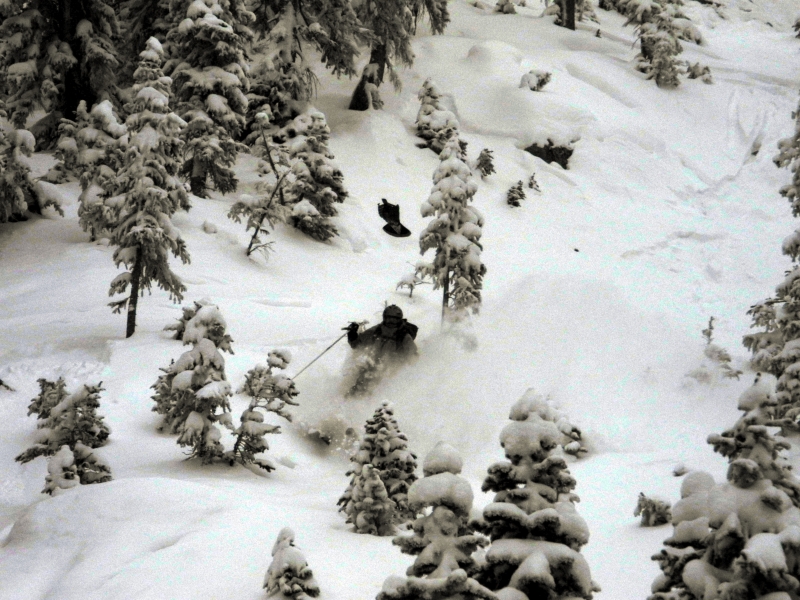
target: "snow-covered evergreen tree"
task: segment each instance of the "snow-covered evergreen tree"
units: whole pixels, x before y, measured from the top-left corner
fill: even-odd
[[[170,5],[174,21],[167,38],[171,45],[171,54],[165,70],[172,78],[178,103],[176,112],[188,123],[183,135],[186,142],[182,173],[189,177],[192,193],[205,197],[209,177],[218,191],[223,194],[236,191],[237,183],[232,167],[242,146],[236,140],[243,130],[248,101],[245,95],[250,84],[247,77],[246,46],[252,36],[249,25],[254,18],[253,13],[247,10],[243,0],[176,0]]]
[[[500,440],[508,460],[490,466],[482,490],[495,492],[494,501],[484,508],[479,528],[491,537],[492,542],[477,580],[502,597],[534,600],[540,598],[592,598],[593,592],[600,590],[592,580],[588,564],[579,549],[588,542],[589,532],[585,522],[576,511],[574,504],[578,499],[572,491],[576,484],[559,449],[561,433],[555,424],[529,412],[525,420],[514,420],[501,431]],[[511,413],[512,418],[519,417],[516,404]]]
[[[417,513],[408,506],[408,489],[416,479],[416,455],[408,450],[407,437],[400,430],[391,404],[385,401],[365,424],[365,433],[357,451],[351,459],[355,466],[345,474],[351,477],[349,486],[338,502],[341,511],[347,515],[347,522],[354,524],[358,532],[387,535],[393,532],[392,524],[398,524],[413,518]],[[367,493],[377,494],[379,499],[378,515],[373,517],[370,502],[364,502]],[[373,481],[376,476],[381,484]]]
[[[526,199],[525,193],[523,189],[523,182],[520,180],[509,189],[506,196],[507,204],[513,207],[521,207],[521,201]]]
[[[774,296],[753,305],[748,312],[753,318],[752,327],[762,330],[744,336],[744,345],[752,352],[754,367],[772,373],[778,380],[776,397],[778,404],[775,410],[777,417],[781,418],[784,431],[800,431],[800,271],[800,228],[783,240],[782,252],[792,260],[792,266],[776,289]],[[797,192],[800,187],[800,109],[795,114],[795,130],[792,136],[778,141],[779,153],[773,160],[778,167],[789,167],[792,173],[792,181],[781,188],[780,193],[789,201],[794,217],[800,216],[800,197]]]
[[[39,418],[34,444],[15,458],[24,464],[40,456],[52,457],[60,452],[60,457],[51,463],[48,468],[50,474],[43,493],[51,493],[57,487],[64,487],[58,482],[68,481],[75,474],[81,484],[100,483],[111,480],[110,467],[91,450],[106,444],[110,431],[98,413],[101,385],[84,385],[79,391],[69,395],[65,392],[62,379],[54,383],[39,379],[41,392],[29,408],[29,413],[38,412]],[[51,403],[60,398],[56,405]]]
[[[285,138],[291,167],[291,174],[287,181],[284,191],[286,204],[290,208],[289,222],[299,230],[317,240],[325,241],[338,234],[336,229],[328,220],[337,214],[335,204],[343,202],[348,195],[343,183],[343,174],[333,160],[335,155],[328,149],[330,131],[323,113],[313,110],[295,118],[281,131]]]
[[[171,253],[185,263],[189,262],[189,256],[179,231],[172,225],[171,218],[175,211],[189,207],[186,190],[177,176],[183,143],[180,138],[185,122],[169,109],[170,80],[160,73],[162,51],[160,43],[151,37],[146,48],[140,55],[141,61],[135,74],[134,99],[127,107],[130,114],[126,122],[128,132],[121,167],[114,178],[104,182],[103,206],[107,212],[112,244],[116,246],[113,258],[117,266],[123,265],[129,270],[113,279],[108,295],[123,294],[130,288],[129,296],[109,303],[115,313],[127,310],[126,338],[135,332],[138,300],[145,290],[150,290],[153,284],[168,292],[171,298],[180,301],[185,288],[179,277],[170,268],[167,257]]]
[[[509,418],[515,421],[534,421],[543,420],[553,423],[559,431],[557,442],[563,452],[567,454],[579,457],[589,451],[583,444],[582,432],[579,427],[572,423],[566,415],[552,405],[548,398],[536,392],[535,388],[529,388],[512,407]]]
[[[79,485],[80,483],[74,456],[69,446],[64,445],[52,456],[48,460],[47,468],[48,472],[45,479],[46,484],[42,492],[50,495],[54,495],[60,490],[64,490],[73,488]]]
[[[476,535],[468,525],[473,499],[470,483],[460,476],[462,461],[455,449],[440,441],[426,457],[423,465],[424,477],[414,482],[409,491],[409,504],[417,513],[425,513],[413,522],[412,533],[394,538],[393,543],[405,553],[418,556],[407,572],[408,578],[392,576],[385,581],[377,600],[414,600],[420,598],[428,600],[442,600],[455,598],[497,600],[497,596],[471,577],[478,571],[473,554],[488,542],[483,536]]]
[[[440,102],[441,94],[432,80],[427,78],[417,94],[421,104],[417,115],[416,124],[417,135],[426,141],[426,145],[437,153],[442,151],[451,134],[458,129],[459,124],[454,114],[450,111],[445,109]],[[448,133],[447,137],[442,140],[444,132]]]
[[[528,89],[532,91],[540,91],[551,81],[552,74],[548,72],[539,70],[532,70],[522,76],[519,87]]]
[[[285,222],[288,216],[284,188],[286,178],[290,175],[289,157],[285,146],[270,143],[266,131],[273,116],[268,106],[266,110],[258,113],[255,120],[258,139],[252,145],[255,154],[266,158],[268,165],[267,177],[256,185],[261,193],[257,196],[244,195],[231,206],[228,216],[237,223],[246,218],[246,230],[254,230],[246,252],[247,256],[257,250],[269,250],[272,243],[263,241],[260,236],[269,234],[269,230],[265,228],[265,221],[271,228],[278,222]]]
[[[299,393],[292,379],[283,373],[276,373],[276,369],[284,370],[291,361],[291,354],[286,350],[274,350],[269,353],[266,365],[258,365],[247,372],[245,382],[238,392],[246,394],[251,397],[250,403],[241,416],[241,424],[233,433],[237,437],[232,450],[228,457],[231,463],[237,462],[241,464],[255,464],[267,471],[275,470],[275,466],[269,459],[254,456],[270,448],[264,435],[280,433],[280,427],[264,422],[264,413],[274,413],[291,422],[293,417],[287,410],[287,406],[298,406],[294,399]]]
[[[673,508],[674,534],[664,542],[665,548],[652,558],[660,564],[662,573],[653,584],[651,600],[668,600],[679,598],[687,600],[765,598],[787,598],[797,590],[800,560],[800,511],[797,507],[799,483],[789,470],[787,462],[780,452],[788,447],[783,439],[773,436],[770,430],[771,412],[775,403],[768,380],[757,378],[753,386],[741,395],[738,405],[744,413],[731,430],[708,437],[714,449],[730,459],[726,483],[716,484],[709,474],[695,471],[687,475],[681,490],[681,499]]]
[[[516,6],[512,0],[499,0],[495,6],[494,11],[499,13],[506,14],[516,14]]]
[[[698,79],[707,84],[713,83],[713,78],[710,69],[707,65],[702,65],[698,62],[693,64],[687,64],[687,77],[690,79]]]
[[[104,99],[116,100],[117,43],[120,35],[114,1],[96,0],[89,2],[65,2],[61,0],[5,0],[0,7],[0,88],[6,99],[12,123],[18,128],[24,128],[28,119],[39,108],[46,113],[32,129],[40,143],[47,145],[52,141],[60,118],[74,119],[80,100],[92,105]]]
[[[435,289],[441,288],[443,292],[443,319],[447,316],[458,317],[468,311],[477,312],[481,299],[482,282],[486,269],[481,260],[482,247],[480,241],[484,220],[481,214],[469,204],[478,189],[468,165],[462,159],[458,136],[454,134],[440,154],[440,164],[433,176],[434,184],[430,196],[421,206],[422,217],[433,217],[420,235],[420,250],[423,255],[432,248],[435,252],[433,263],[420,263],[417,268],[418,275],[431,278]]]
[[[393,68],[397,65],[409,66],[413,64],[414,56],[411,46],[411,39],[416,27],[416,20],[426,13],[429,17],[431,32],[435,35],[443,32],[450,19],[446,1],[442,0],[366,0],[356,6],[356,12],[360,21],[371,33],[370,58],[362,73],[361,79],[354,92],[349,106],[350,110],[366,110],[373,105],[376,92],[383,81],[388,67],[388,76],[397,89],[400,85],[399,78]]]
[[[649,79],[654,79],[659,88],[674,88],[681,84],[678,77],[680,73],[679,66],[680,62],[675,58],[683,49],[676,35],[676,30],[671,18],[664,12],[658,11],[651,19],[641,24],[638,29],[638,34],[641,52],[638,56],[637,69],[647,74]]]
[[[317,597],[320,591],[312,572],[303,554],[294,544],[295,534],[288,526],[280,531],[272,550],[272,561],[266,573],[263,586],[267,590],[267,598],[281,600],[303,600]]]
[[[228,398],[233,394],[225,373],[225,361],[218,349],[225,349],[230,352],[230,339],[224,331],[224,322],[216,306],[203,306],[188,323],[182,337],[185,344],[192,343],[194,347],[169,365],[151,388],[156,391],[152,397],[156,404],[153,410],[164,417],[158,429],[180,434],[177,443],[183,447],[190,447],[190,456],[200,458],[204,464],[224,458],[225,451],[220,441],[221,433],[217,423],[233,431]],[[193,320],[198,327],[189,327]],[[220,348],[216,345],[215,340],[220,343]]]
[[[541,189],[536,179],[536,176],[534,172],[530,177],[528,181],[527,187],[534,190],[535,192],[540,193],[541,193]]]
[[[21,220],[25,218],[24,213],[28,211],[41,214],[42,209],[49,206],[63,216],[63,211],[58,203],[44,194],[40,194],[35,181],[31,178],[30,169],[24,158],[32,156],[35,145],[34,136],[27,130],[21,129],[6,131],[0,125],[0,223]],[[0,119],[4,113],[0,102]]]
[[[475,167],[481,174],[482,179],[495,172],[493,161],[493,155],[491,149],[483,148],[479,154]]]

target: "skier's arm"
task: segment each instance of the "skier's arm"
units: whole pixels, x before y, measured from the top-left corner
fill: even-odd
[[[359,324],[355,322],[351,322],[346,329],[348,342],[351,348],[356,348],[359,344],[359,333],[358,335]]]

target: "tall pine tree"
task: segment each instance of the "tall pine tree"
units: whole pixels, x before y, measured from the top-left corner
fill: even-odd
[[[170,59],[164,69],[173,79],[178,113],[188,124],[184,134],[186,143],[182,173],[189,177],[192,193],[205,198],[209,176],[217,191],[224,194],[235,191],[238,183],[232,169],[241,146],[236,140],[243,131],[248,103],[246,95],[249,85],[247,74],[246,47],[253,34],[249,27],[254,18],[253,13],[247,10],[243,0],[176,0],[171,4],[173,23],[167,37],[171,45]]]
[[[155,283],[179,302],[185,289],[179,278],[169,267],[167,254],[171,253],[185,263],[189,262],[189,256],[179,231],[172,225],[170,218],[178,209],[188,207],[187,193],[177,176],[183,143],[179,137],[186,123],[169,110],[170,80],[160,72],[162,45],[152,37],[142,53],[139,67],[135,73],[134,100],[127,108],[131,114],[127,121],[129,140],[125,150],[123,166],[114,180],[108,183],[105,203],[112,211],[113,232],[110,240],[115,245],[114,260],[117,266],[124,265],[128,270],[111,282],[110,295],[125,293],[131,287],[128,297],[110,303],[115,313],[127,308],[126,338],[135,332],[138,297]]]
[[[481,299],[482,282],[486,269],[481,260],[482,247],[480,241],[484,219],[476,209],[469,204],[478,189],[469,167],[464,161],[457,133],[451,136],[440,155],[440,164],[433,176],[434,185],[429,198],[421,205],[422,217],[433,217],[420,236],[420,250],[423,255],[432,248],[435,252],[433,263],[419,263],[417,267],[418,275],[432,277],[434,289],[441,288],[443,292],[442,309],[442,320],[449,316],[456,318],[469,311],[477,312]]]

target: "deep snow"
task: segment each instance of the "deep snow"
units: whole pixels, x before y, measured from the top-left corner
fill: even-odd
[[[158,434],[149,389],[163,367],[186,350],[161,329],[181,314],[160,290],[141,300],[137,334],[125,341],[124,320],[106,307],[108,284],[116,275],[109,246],[90,242],[77,223],[77,183],[58,186],[67,214],[0,226],[0,377],[17,390],[0,392],[0,599],[259,598],[274,539],[283,527],[292,527],[326,600],[374,599],[387,575],[401,575],[412,561],[386,539],[350,533],[335,503],[347,485],[347,450],[321,446],[303,435],[304,425],[360,428],[383,399],[390,400],[412,450],[422,457],[441,439],[459,449],[479,507],[491,501],[479,488],[488,465],[503,458],[498,438],[512,404],[531,386],[546,394],[583,430],[592,454],[571,465],[592,539],[583,551],[606,600],[645,598],[658,567],[650,560],[671,528],[642,529],[633,514],[639,491],[676,500],[681,480],[670,475],[678,462],[723,476],[727,463],[705,443],[706,436],[734,424],[737,397],[754,375],[703,384],[686,375],[704,362],[701,329],[716,316],[715,342],[732,352],[736,366],[747,368],[741,337],[749,329],[748,306],[769,295],[788,265],[779,244],[796,227],[778,190],[790,177],[772,163],[777,140],[791,134],[800,70],[791,24],[800,6],[787,0],[736,1],[724,9],[727,19],[693,1],[686,7],[707,40],[702,48],[685,43],[684,58],[710,65],[716,82],[685,81],[677,91],[662,91],[633,69],[633,31],[619,15],[598,10],[601,24],[583,23],[575,33],[554,27],[535,2],[515,15],[500,15],[453,0],[447,34],[415,39],[415,67],[399,72],[404,86],[397,95],[385,84],[383,112],[353,113],[345,109],[355,82],[322,75],[316,106],[325,113],[332,131],[331,146],[350,194],[335,222],[342,235],[330,244],[317,243],[284,226],[273,233],[274,254],[246,259],[247,232],[224,216],[237,196],[253,191],[255,158],[243,155],[237,169],[243,184],[235,195],[193,200],[194,208],[175,217],[193,261],[175,268],[189,288],[184,303],[206,297],[221,307],[236,355],[226,357],[228,378],[237,389],[246,371],[278,346],[293,351],[293,374],[336,339],[349,319],[377,321],[385,302],[398,303],[419,329],[420,358],[366,399],[343,400],[340,384],[348,349],[343,341],[298,378],[296,422],[268,440],[280,469],[264,477],[243,469],[187,463],[173,436]],[[419,258],[417,233],[426,225],[418,209],[429,193],[437,156],[415,146],[416,90],[431,76],[458,117],[473,160],[484,147],[494,150],[496,173],[481,181],[475,204],[484,214],[485,301],[468,339],[439,332],[439,294],[421,285],[411,298],[394,286]],[[47,468],[43,458],[23,466],[12,461],[31,441],[36,421],[24,415],[40,379],[64,375],[70,390],[82,383],[104,381],[100,411],[112,429],[109,445],[97,451],[111,464],[114,482],[70,490],[51,499],[40,494]],[[547,137],[566,142],[578,139],[568,171],[533,158],[520,148]],[[383,197],[400,204],[403,222],[414,234],[404,240],[383,235],[375,204]],[[506,189],[535,172],[542,190],[514,209],[505,204]],[[541,93],[518,88],[521,77],[531,69],[550,70],[554,78]],[[33,166],[42,174],[52,159],[39,154]],[[235,418],[248,403],[234,397]]]

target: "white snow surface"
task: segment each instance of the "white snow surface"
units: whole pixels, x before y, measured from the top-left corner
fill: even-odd
[[[352,533],[335,505],[348,483],[348,447],[324,446],[303,434],[311,426],[345,439],[348,428],[358,432],[382,400],[390,400],[410,450],[422,457],[443,440],[463,457],[462,477],[471,484],[477,509],[493,499],[479,491],[488,466],[504,458],[498,437],[516,400],[532,386],[581,429],[591,453],[570,465],[591,539],[581,552],[604,600],[645,598],[659,569],[651,559],[671,532],[670,527],[642,528],[633,514],[639,491],[677,501],[683,479],[671,476],[676,463],[723,481],[728,461],[713,453],[705,438],[731,426],[738,417],[737,399],[754,381],[740,337],[749,331],[748,307],[771,294],[789,266],[780,244],[797,226],[779,190],[791,177],[772,163],[777,141],[793,132],[791,113],[797,106],[800,44],[791,29],[797,2],[786,0],[730,0],[722,20],[713,9],[690,0],[685,4],[706,45],[684,44],[684,59],[710,65],[715,84],[685,79],[676,91],[661,90],[634,69],[634,33],[621,16],[599,10],[601,38],[592,22],[573,32],[553,26],[535,0],[511,16],[453,1],[447,33],[432,38],[422,25],[414,41],[415,65],[400,72],[402,92],[382,85],[383,111],[346,111],[355,82],[322,72],[316,102],[331,130],[330,147],[350,195],[332,220],[340,234],[329,244],[316,243],[284,225],[271,232],[272,254],[244,256],[250,234],[225,216],[234,201],[255,190],[257,159],[243,154],[236,167],[241,186],[235,194],[192,199],[193,209],[173,217],[191,255],[191,264],[171,264],[188,288],[184,304],[207,296],[223,314],[236,354],[224,357],[227,380],[237,390],[246,372],[278,346],[292,352],[291,377],[337,340],[348,321],[378,322],[385,303],[396,303],[418,327],[419,359],[383,381],[369,398],[343,399],[341,389],[349,347],[341,341],[298,377],[294,421],[269,440],[274,473],[188,461],[172,435],[158,433],[150,386],[187,349],[161,329],[181,316],[181,308],[158,288],[140,300],[136,335],[124,339],[125,319],[107,307],[108,284],[118,275],[107,238],[93,243],[77,224],[79,184],[45,185],[66,212],[0,226],[0,378],[16,391],[0,388],[0,600],[260,598],[273,540],[285,526],[295,531],[325,600],[374,599],[389,575],[402,575],[411,561],[386,539]],[[484,216],[481,259],[487,267],[481,311],[470,327],[451,336],[439,328],[440,289],[395,290],[397,279],[419,260],[420,204],[428,198],[439,159],[413,136],[419,86],[429,77],[436,81],[444,108],[456,115],[472,161],[484,147],[493,150],[496,173],[477,181],[474,205]],[[37,379],[63,376],[69,389],[103,381],[100,410],[113,432],[107,445],[94,451],[110,465],[115,481],[43,495],[46,459],[21,465],[12,460],[35,440],[36,420],[25,413],[38,391]],[[702,328],[715,316],[715,343],[729,351],[743,378],[704,384],[685,376],[703,362]],[[568,171],[528,155],[521,148],[547,139],[574,145]],[[411,237],[398,239],[384,234],[375,206],[382,197],[398,205]],[[505,191],[534,172],[543,192],[514,209],[506,205]],[[539,93],[517,89],[521,76],[533,68],[553,73],[552,81]],[[43,175],[53,163],[51,155],[36,154],[29,160],[35,176]],[[698,474],[691,485],[698,504],[707,501],[708,483]],[[247,408],[247,398],[232,396],[233,416]],[[196,2],[192,10],[203,14],[216,3]],[[213,237],[203,232],[204,222],[219,228]]]

